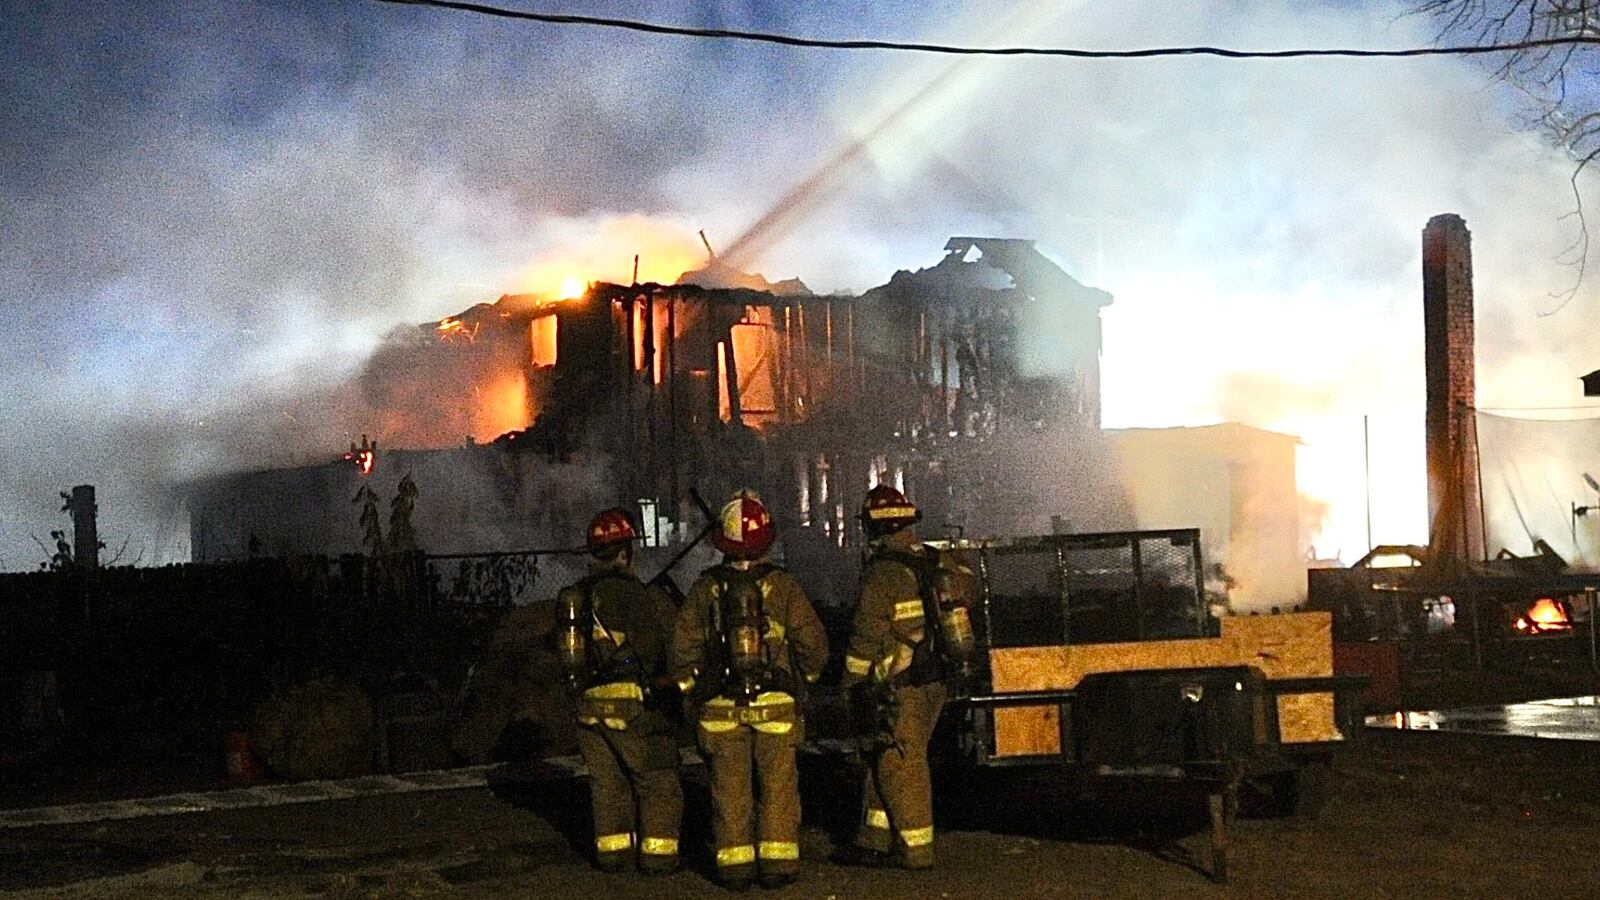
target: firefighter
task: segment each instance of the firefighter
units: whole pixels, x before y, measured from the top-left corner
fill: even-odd
[[[661,712],[646,705],[653,678],[665,668],[669,623],[660,619],[658,600],[633,572],[633,544],[637,535],[627,512],[613,508],[599,513],[589,525],[586,544],[590,554],[590,575],[561,591],[557,598],[558,646],[576,697],[578,744],[590,775],[597,868],[620,872],[634,862],[648,875],[676,870],[683,801],[678,772],[679,759],[673,727]]]
[[[800,809],[796,749],[804,735],[800,706],[806,684],[816,683],[827,658],[825,630],[798,582],[786,570],[766,560],[775,530],[768,511],[754,495],[743,491],[722,509],[711,540],[724,555],[722,563],[703,572],[691,589],[677,620],[672,652],[672,673],[685,697],[688,719],[695,722],[699,745],[709,759],[717,881],[732,889],[747,887],[758,878],[764,887],[778,887],[792,882],[798,874]]]
[[[919,869],[934,865],[932,799],[927,747],[951,685],[958,683],[970,662],[973,644],[969,613],[959,585],[963,568],[917,541],[913,529],[921,513],[898,489],[880,484],[868,491],[860,517],[873,552],[863,571],[859,602],[854,618],[842,686],[850,700],[853,720],[869,764],[863,787],[862,819],[857,832],[855,861],[873,866],[893,861],[906,868]]]

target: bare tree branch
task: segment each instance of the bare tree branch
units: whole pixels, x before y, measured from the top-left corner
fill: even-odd
[[[1560,301],[1554,308],[1536,312],[1541,317],[1561,312],[1578,292],[1586,272],[1590,239],[1582,193],[1582,178],[1590,162],[1600,156],[1600,114],[1595,97],[1569,93],[1568,74],[1594,75],[1595,51],[1588,44],[1570,43],[1560,46],[1540,46],[1512,52],[1497,65],[1492,76],[1519,92],[1530,107],[1523,123],[1542,134],[1551,144],[1563,148],[1575,162],[1570,181],[1574,207],[1558,221],[1570,220],[1577,231],[1573,243],[1555,256],[1557,262],[1572,269],[1575,277],[1569,286],[1548,295]],[[1464,36],[1480,44],[1600,36],[1600,0],[1422,0],[1412,12],[1438,19],[1441,37]]]

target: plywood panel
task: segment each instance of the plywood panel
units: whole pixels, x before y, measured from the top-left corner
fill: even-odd
[[[1060,753],[1060,706],[1050,706],[999,708],[993,710],[995,736],[994,755],[1001,756],[1054,755]]]
[[[1087,675],[1096,673],[1238,666],[1257,667],[1268,679],[1325,677],[1333,675],[1331,615],[1322,611],[1223,619],[1220,638],[995,649],[990,652],[992,683],[996,693],[1042,690],[1072,690]],[[1288,743],[1338,739],[1331,693],[1281,697],[1279,703],[1281,740]]]
[[[1336,724],[1333,694],[1329,693],[1282,695],[1278,697],[1278,711],[1280,740],[1284,743],[1296,743],[1336,741],[1345,739]]]

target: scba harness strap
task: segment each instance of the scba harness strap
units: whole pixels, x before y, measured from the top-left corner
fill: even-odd
[[[582,593],[582,619],[585,629],[591,632],[585,641],[588,670],[580,684],[581,692],[576,699],[577,717],[581,725],[603,724],[614,730],[623,730],[645,710],[646,694],[640,666],[626,642],[626,633],[606,627],[597,612],[594,595],[596,587],[607,580],[630,581],[628,576],[614,572],[600,572],[586,577],[574,587]]]
[[[939,627],[940,612],[934,591],[940,563],[939,552],[931,549],[921,554],[898,550],[882,550],[873,559],[899,564],[911,571],[917,583],[918,598],[896,603],[892,617],[894,621],[907,621],[920,618],[923,622],[921,639],[911,646],[913,655],[910,665],[903,671],[892,675],[888,680],[894,686],[922,686],[942,681],[945,677],[945,663]]]
[[[630,582],[631,577],[617,572],[602,572],[589,575],[576,585],[583,597],[582,617],[591,631],[588,642],[589,684],[596,684],[623,681],[641,682],[643,673],[630,648],[625,649],[626,633],[607,627],[600,617],[595,605],[595,590],[601,583],[611,580]]]
[[[733,697],[736,705],[747,706],[757,695],[774,691],[790,691],[794,686],[774,660],[788,648],[784,626],[767,615],[766,601],[772,590],[768,578],[782,567],[770,564],[762,564],[745,569],[717,565],[710,572],[715,584],[706,637],[706,646],[712,649],[707,669],[710,676],[693,684],[702,701],[725,696]]]

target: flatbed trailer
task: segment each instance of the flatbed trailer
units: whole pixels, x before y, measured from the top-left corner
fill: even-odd
[[[1319,780],[1333,753],[1355,731],[1353,704],[1343,699],[1363,681],[1334,675],[1331,617],[1323,612],[1216,617],[1207,604],[1198,528],[937,542],[976,575],[971,614],[978,652],[970,679],[947,706],[932,752],[942,759],[978,767],[1055,767],[1081,778],[1133,778],[1200,783],[1211,797],[1214,878],[1225,880],[1227,829],[1243,785],[1284,813],[1305,800],[1307,782]]]

